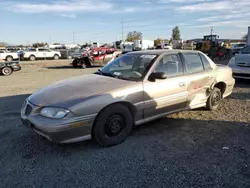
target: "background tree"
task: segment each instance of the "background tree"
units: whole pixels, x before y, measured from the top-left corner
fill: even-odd
[[[60,45],[62,44],[55,42],[57,43],[52,44],[55,45]]]
[[[156,46],[160,45],[162,40],[160,38],[156,38],[158,39],[154,40],[154,46]]]
[[[171,41],[174,40],[180,40],[181,38],[180,31],[178,26],[177,26],[173,28],[172,32],[172,36]]]
[[[142,33],[141,32],[133,31],[134,32],[129,32],[127,35],[126,41],[131,42],[133,42],[135,40],[141,40],[142,38]]]
[[[168,39],[164,39],[156,38],[158,39],[154,40],[154,44],[155,46],[160,45],[161,45],[161,42],[163,42],[167,44],[169,43],[169,40]]]

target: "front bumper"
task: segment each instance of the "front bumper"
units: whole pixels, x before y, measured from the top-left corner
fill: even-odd
[[[20,71],[21,70],[21,66],[17,65],[13,66],[12,67],[13,71]]]
[[[37,113],[36,112],[40,108],[28,102],[23,107],[21,111],[21,120],[23,124],[31,129],[38,134],[44,137],[53,142],[60,143],[69,143],[81,141],[91,139],[91,136],[92,126],[94,122],[95,118],[97,114],[87,115],[89,116],[76,117],[78,118],[72,117],[72,118],[56,120],[57,119],[51,119],[41,116]],[[29,113],[26,113],[27,105],[31,105],[32,109],[33,110],[29,110]]]
[[[243,79],[250,79],[250,67],[242,67],[235,65],[227,65],[232,69],[233,75],[234,78]]]

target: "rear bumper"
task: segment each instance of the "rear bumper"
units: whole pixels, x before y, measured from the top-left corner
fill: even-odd
[[[226,82],[226,89],[223,95],[223,98],[225,98],[230,95],[231,95],[231,94],[233,91],[235,84],[235,80],[233,77],[232,79]]]

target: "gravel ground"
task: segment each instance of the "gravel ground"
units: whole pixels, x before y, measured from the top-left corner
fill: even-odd
[[[0,155],[0,187],[6,188],[10,187],[27,188],[33,187],[37,188],[42,187],[84,187],[164,187],[183,188],[187,187],[200,188],[204,187],[221,188],[246,188],[250,186],[250,84],[246,81],[237,81],[233,94],[225,100],[219,110],[212,112],[202,109],[179,113],[143,125],[134,129],[131,136],[122,144],[109,148],[102,148],[91,141],[65,145],[53,144],[32,132],[21,124],[19,115],[21,106],[25,98],[37,89],[55,81],[83,74],[90,73],[97,69],[74,69],[69,66],[67,61],[54,62],[49,64],[42,64],[35,63],[31,65],[23,63],[23,70],[8,77],[1,77],[0,89],[0,140],[1,144]]]

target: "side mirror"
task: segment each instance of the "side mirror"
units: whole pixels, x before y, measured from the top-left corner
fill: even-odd
[[[156,73],[152,73],[149,77],[150,82],[151,81],[155,81],[155,79],[162,79],[160,80],[168,78],[167,77],[167,75],[163,72],[154,72]]]

